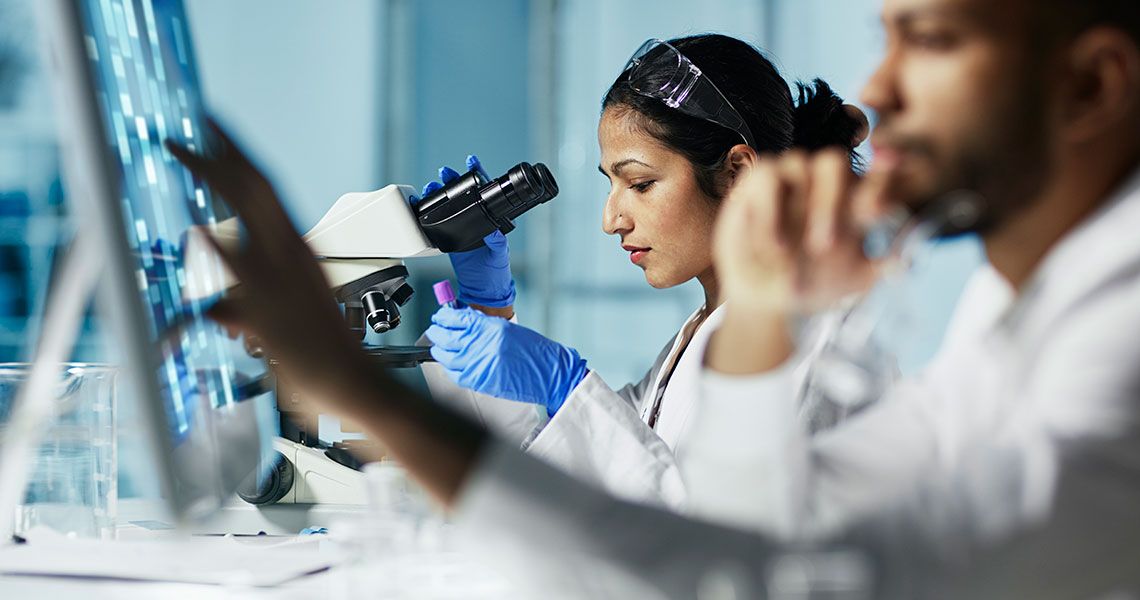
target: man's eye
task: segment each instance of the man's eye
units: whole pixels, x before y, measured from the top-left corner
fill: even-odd
[[[907,43],[912,46],[930,50],[944,50],[952,48],[956,43],[956,37],[951,34],[942,32],[919,32],[909,32],[905,37]]]

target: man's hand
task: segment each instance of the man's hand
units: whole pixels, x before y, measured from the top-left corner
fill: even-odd
[[[210,123],[222,146],[216,157],[201,156],[168,141],[167,147],[189,170],[202,179],[235,210],[248,236],[238,248],[228,250],[215,242],[216,249],[241,283],[241,293],[228,296],[207,314],[225,326],[261,338],[269,354],[281,362],[277,376],[287,376],[323,409],[356,422],[385,446],[443,505],[453,505],[487,438],[487,432],[468,419],[425,400],[369,365],[333,300],[326,281],[308,246],[291,224],[270,183],[218,127]]]
[[[238,215],[246,236],[240,247],[227,249],[215,242],[214,247],[240,282],[239,293],[230,294],[211,309],[207,315],[229,329],[259,338],[292,379],[315,398],[331,404],[323,407],[333,412],[357,414],[358,408],[347,401],[359,395],[340,391],[360,379],[363,357],[331,295],[327,282],[311,251],[294,228],[270,183],[246,157],[229,137],[211,122],[221,150],[214,156],[202,156],[168,141],[167,148],[189,170],[208,184]]]
[[[742,170],[726,198],[714,232],[714,260],[720,288],[727,307],[726,320],[710,344],[706,362],[713,370],[737,374],[766,372],[783,364],[796,349],[789,326],[792,319],[833,307],[844,298],[869,290],[878,276],[879,266],[865,257],[862,246],[864,228],[882,212],[882,195],[878,182],[858,179],[853,173],[846,152],[829,150],[810,156],[796,150],[779,157],[763,158]]]

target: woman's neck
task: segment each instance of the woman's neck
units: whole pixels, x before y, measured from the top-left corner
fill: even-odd
[[[720,297],[718,281],[714,270],[711,266],[708,270],[697,276],[697,278],[703,289],[705,298],[705,310],[706,316],[718,307],[722,301]]]

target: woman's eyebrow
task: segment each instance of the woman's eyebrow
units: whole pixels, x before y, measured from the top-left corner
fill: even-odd
[[[651,166],[639,160],[632,158],[628,158],[614,163],[609,167],[611,172],[616,175],[620,175],[621,170],[627,165],[632,164],[637,164],[648,168],[652,168]],[[601,169],[600,164],[598,169]]]

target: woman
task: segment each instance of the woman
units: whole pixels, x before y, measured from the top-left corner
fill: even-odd
[[[642,381],[614,390],[593,373],[576,351],[511,322],[514,295],[504,237],[492,235],[485,249],[453,257],[463,300],[475,308],[441,308],[426,334],[433,344],[433,355],[452,380],[480,395],[444,390],[441,373],[426,370],[434,395],[468,403],[468,410],[486,425],[520,441],[527,451],[628,498],[679,506],[685,494],[675,457],[685,452],[685,438],[704,346],[722,313],[711,249],[712,228],[718,205],[743,165],[763,153],[780,153],[790,148],[853,147],[865,136],[866,120],[856,108],[846,107],[824,82],[816,80],[813,88],[799,84],[799,104],[794,105],[788,85],[769,61],[747,43],[722,35],[698,35],[664,42],[651,40],[638,49],[604,97],[598,135],[601,154],[599,169],[611,184],[603,216],[603,230],[616,237],[654,288],[669,288],[697,279],[706,299],[664,348]],[[828,420],[815,409],[805,416],[813,421]],[[446,181],[456,174],[446,168],[440,171]],[[524,403],[505,406],[497,397]]]

